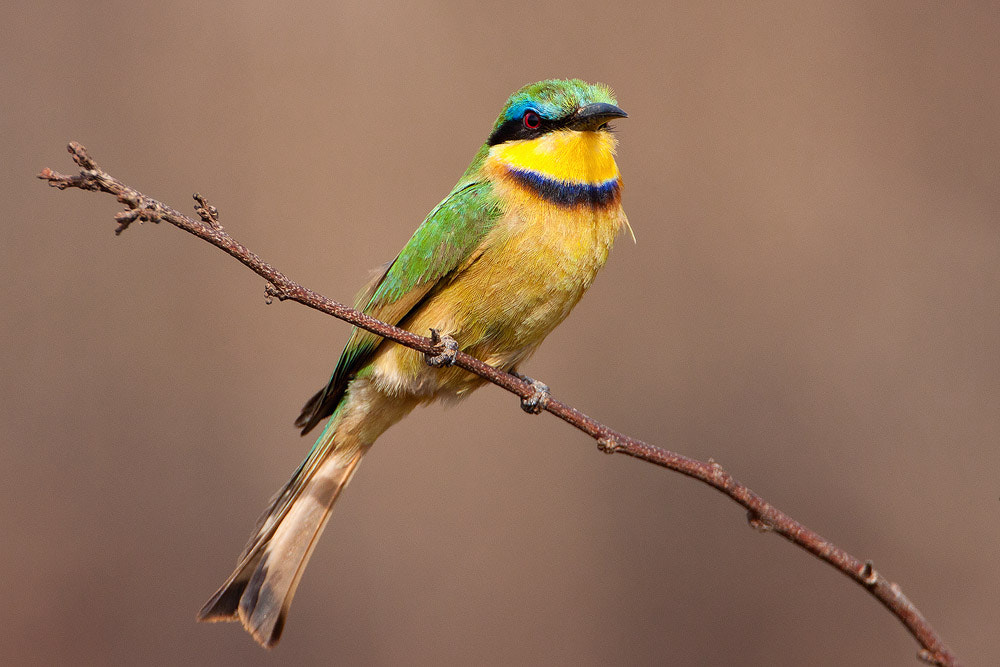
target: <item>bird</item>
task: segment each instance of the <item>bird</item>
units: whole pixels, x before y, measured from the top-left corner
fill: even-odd
[[[575,79],[551,79],[523,86],[509,97],[484,144],[450,193],[430,212],[393,261],[360,292],[356,307],[369,315],[415,333],[438,332],[456,342],[459,349],[499,369],[514,372],[569,313],[605,264],[617,234],[630,226],[622,207],[622,181],[615,158],[617,142],[609,122],[626,117],[608,86]],[[327,384],[308,400],[295,423],[303,435],[328,420],[310,452],[263,513],[232,574],[197,614],[200,621],[239,621],[259,644],[269,649],[279,642],[294,594],[333,505],[377,437],[419,405],[438,399],[458,400],[486,382],[457,366],[431,367],[422,354],[355,327]]]

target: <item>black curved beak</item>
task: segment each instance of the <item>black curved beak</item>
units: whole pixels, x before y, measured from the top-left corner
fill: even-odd
[[[599,128],[610,120],[617,118],[627,118],[627,113],[620,108],[614,105],[606,103],[594,103],[585,106],[577,110],[570,120],[569,126],[577,130],[595,130]]]

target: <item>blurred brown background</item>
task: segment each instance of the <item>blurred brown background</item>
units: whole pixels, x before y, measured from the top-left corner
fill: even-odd
[[[855,585],[795,547],[747,528],[742,510],[707,487],[634,460],[600,455],[591,441],[549,416],[527,418],[512,397],[490,386],[459,407],[422,409],[385,435],[342,500],[306,574],[281,645],[268,655],[235,626],[196,625],[193,615],[229,571],[258,514],[310,446],[290,426],[304,400],[326,380],[349,327],[293,304],[263,305],[263,282],[212,247],[172,228],[145,225],[113,237],[115,203],[109,196],[51,190],[33,177],[44,165],[70,172],[65,142],[79,139],[112,174],[187,212],[194,190],[210,196],[228,230],[290,276],[335,298],[350,300],[374,267],[391,258],[465,168],[510,91],[539,78],[573,76],[610,83],[631,118],[618,124],[627,209],[639,244],[623,236],[595,287],[524,371],[549,383],[556,395],[624,431],[699,458],[713,457],[778,506],[896,579],[968,665],[997,660],[1000,437],[1000,225],[997,3],[905,2],[888,3],[669,3],[418,3],[406,9],[374,3],[6,3],[0,77],[3,301],[0,600],[0,663],[35,664],[914,664],[917,646],[897,621]]]

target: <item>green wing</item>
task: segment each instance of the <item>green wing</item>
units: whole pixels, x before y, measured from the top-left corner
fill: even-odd
[[[356,306],[367,314],[391,324],[397,324],[420,303],[439,280],[462,267],[475,251],[500,214],[500,209],[487,181],[461,184],[433,209],[385,272],[372,282],[359,296]],[[384,338],[355,327],[329,382],[307,402],[295,423],[305,434],[334,411],[342,398],[349,381],[371,358]]]

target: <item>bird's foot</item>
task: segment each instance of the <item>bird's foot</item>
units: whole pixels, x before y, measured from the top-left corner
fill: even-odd
[[[446,334],[442,335],[438,330],[432,328],[430,337],[431,341],[435,348],[434,353],[425,353],[425,362],[430,366],[437,368],[450,366],[454,364],[459,347],[457,341],[451,336]]]
[[[534,392],[529,396],[521,398],[521,408],[526,412],[530,414],[538,414],[543,411],[548,403],[551,396],[549,388],[546,384],[512,370],[512,374],[522,380],[531,384]]]

